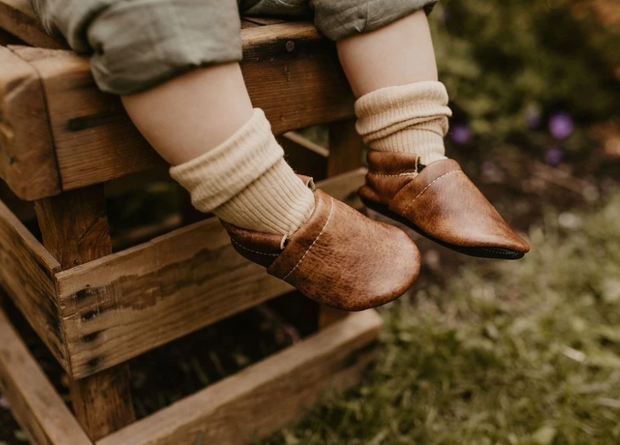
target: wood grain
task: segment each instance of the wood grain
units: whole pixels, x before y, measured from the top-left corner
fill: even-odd
[[[24,315],[30,324],[63,367],[68,368],[68,361],[64,345],[64,337],[56,303],[56,294],[53,274],[60,271],[60,265],[22,224],[4,204],[0,201],[0,285],[12,299]]]
[[[146,351],[267,300],[293,290],[291,286],[266,274],[264,268],[246,260],[235,252],[223,227],[213,218],[177,230],[148,242],[57,274],[61,314],[71,361],[71,374],[78,379],[125,361]],[[365,170],[361,170],[318,184],[326,191],[339,199],[356,206],[360,203],[353,191],[362,183]]]
[[[381,319],[374,310],[354,314],[305,340],[197,393],[182,400],[98,442],[97,445],[180,445],[211,444],[246,445],[254,434],[264,435],[284,426],[305,413],[306,407],[316,401],[327,388],[346,387],[358,381],[361,370],[373,359],[374,346],[381,324]]]
[[[63,269],[68,269],[77,265],[84,264],[103,256],[111,254],[112,250],[107,217],[103,184],[62,194],[58,196],[37,201],[35,207],[45,247],[56,257]],[[69,385],[73,407],[78,420],[92,440],[97,440],[133,422],[135,418],[130,389],[129,364],[121,364],[81,380],[70,378]]]
[[[49,36],[45,31],[41,23],[35,15],[28,0],[0,0],[0,28],[16,36],[30,45],[39,47],[50,48],[59,48],[66,47],[65,43]]]
[[[283,148],[285,152],[285,159],[294,170],[298,173],[313,177],[316,182],[325,179],[327,175],[327,160],[328,152],[326,149],[315,144],[294,132],[289,132],[277,138],[278,142]]]
[[[50,196],[60,192],[60,181],[55,156],[43,89],[39,76],[34,67],[4,47],[0,47],[0,178],[4,179],[17,196],[27,201],[43,196]]]
[[[34,443],[41,445],[58,445],[62,444],[81,445],[92,445],[92,444],[52,385],[33,358],[20,338],[11,325],[3,310],[0,308],[0,377],[0,391],[6,396],[10,403],[12,413]]]
[[[57,51],[37,48],[11,47],[13,51],[25,60],[40,74],[45,90],[62,189],[71,190],[149,169],[163,162],[134,127],[126,114],[118,97],[100,92],[96,87],[90,73],[88,61],[69,51]],[[314,26],[304,23],[288,23],[266,26],[259,26],[242,30],[244,49],[244,60],[241,65],[248,89],[254,105],[264,109],[275,133],[280,134],[290,130],[349,117],[353,115],[353,98],[336,57],[334,45],[319,36]]]

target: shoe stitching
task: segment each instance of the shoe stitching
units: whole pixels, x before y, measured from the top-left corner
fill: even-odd
[[[332,197],[330,201],[331,204],[330,211],[327,219],[322,229],[311,245],[309,247],[301,258],[293,268],[281,279],[285,281],[287,277],[291,275],[302,262],[306,256],[324,232],[327,227],[332,215],[334,205],[333,201],[334,201]]]
[[[268,256],[279,256],[279,254],[275,254],[263,252],[258,251],[250,249],[242,245],[238,242],[231,238],[232,243],[241,248],[247,251],[258,254]]]
[[[407,211],[412,204],[436,182],[441,179],[448,175],[455,173],[464,173],[460,170],[454,170],[449,172],[448,172],[436,178],[423,189],[407,206],[404,210],[402,214],[404,216],[406,215]]]
[[[418,172],[411,172],[396,174],[381,174],[370,172],[367,173],[370,175],[384,177],[393,177],[412,176],[417,176],[418,174]]]

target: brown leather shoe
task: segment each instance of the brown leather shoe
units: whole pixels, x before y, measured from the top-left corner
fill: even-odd
[[[278,235],[257,232],[244,229],[222,222],[229,234],[234,248],[246,258],[267,268],[268,273],[289,283],[311,299],[343,310],[356,311],[375,307],[389,302],[401,296],[417,279],[420,269],[420,257],[418,249],[405,232],[392,226],[374,221],[318,189],[315,193],[315,209],[307,221],[288,239]]]
[[[366,206],[408,226],[426,237],[454,250],[471,256],[504,259],[519,259],[529,251],[529,244],[513,231],[494,208],[464,173],[457,162],[449,159],[437,161],[425,166],[418,163],[418,156],[413,154],[370,151],[368,156],[369,171],[366,177],[366,184],[359,189],[359,193]]]

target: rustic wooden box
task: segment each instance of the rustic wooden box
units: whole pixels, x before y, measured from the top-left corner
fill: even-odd
[[[42,244],[0,200],[0,287],[11,298],[69,376],[74,415],[65,406],[0,309],[0,388],[11,401],[14,414],[36,443],[123,445],[216,443],[229,445],[246,443],[253,433],[264,434],[295,418],[328,387],[352,384],[371,358],[381,322],[374,310],[351,315],[322,307],[319,333],[140,421],[134,422],[127,361],[152,349],[291,290],[287,284],[268,276],[264,269],[243,259],[234,251],[222,226],[213,218],[185,226],[124,250],[112,253],[103,184],[130,174],[143,172],[163,163],[129,121],[117,97],[98,92],[90,75],[88,62],[48,37],[30,11],[27,0],[1,0],[0,5],[0,44],[21,41],[21,45],[0,46],[0,176],[20,199],[34,202],[42,239]],[[328,179],[317,184],[331,195],[359,208],[354,192],[363,181],[362,145],[353,127],[353,98],[339,66],[333,45],[321,38],[311,24],[245,19],[242,33],[244,52],[243,71],[254,105],[264,109],[277,134],[316,124],[330,124],[330,151],[290,136],[284,141],[299,162],[308,159],[308,169],[316,167],[317,155]]]

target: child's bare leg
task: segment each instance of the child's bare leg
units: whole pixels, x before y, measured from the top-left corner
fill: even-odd
[[[434,50],[427,18],[424,10],[419,10],[411,15],[370,33],[362,33],[337,42],[337,46],[340,60],[354,93],[358,97],[381,88],[404,85],[424,81],[438,81],[438,76]]]
[[[212,212],[222,219],[236,226],[258,231],[290,236],[306,221],[314,207],[314,196],[283,159],[283,151],[274,138],[263,112],[253,109],[238,63],[228,63],[190,71],[145,91],[122,97],[126,110],[138,128],[159,154],[171,164],[170,174],[191,193],[193,204],[201,211]]]
[[[456,162],[445,157],[444,138],[448,130],[448,117],[452,114],[448,106],[448,95],[444,85],[437,80],[437,70],[430,32],[425,12],[420,10],[369,33],[354,34],[338,41],[338,51],[341,62],[356,97],[357,128],[370,149],[368,157],[369,167],[366,184],[360,189],[360,194],[368,206],[406,222],[414,229],[460,252],[476,256],[511,259],[520,258],[530,246],[511,229],[465,175]]]
[[[423,9],[412,14],[372,32],[354,35],[337,43],[339,57],[354,93],[359,98],[356,104],[356,112],[359,119],[357,127],[367,144],[374,150],[385,152],[403,152],[417,154],[424,165],[446,158],[443,139],[448,129],[448,117],[452,113],[447,106],[448,96],[444,85],[437,81],[437,69],[427,17]]]
[[[124,106],[135,125],[162,157],[172,165],[177,165],[198,157],[222,143],[249,121],[253,113],[253,108],[245,86],[241,71],[238,63],[227,63],[211,67],[196,69],[151,89],[131,95],[121,96]]]

